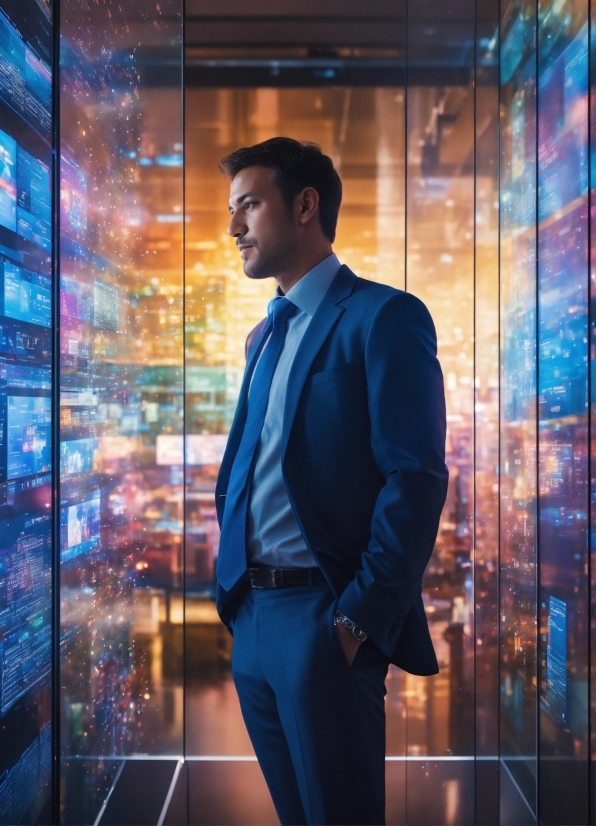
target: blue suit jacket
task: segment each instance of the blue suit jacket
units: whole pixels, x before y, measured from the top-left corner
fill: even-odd
[[[367,631],[370,638],[396,665],[414,674],[429,675],[438,671],[421,596],[423,573],[433,549],[447,489],[448,474],[444,459],[446,420],[442,374],[436,355],[436,334],[430,314],[423,303],[413,295],[357,277],[343,265],[311,321],[300,344],[289,377],[283,427],[282,468],[291,505],[306,542],[338,600],[337,609]],[[262,346],[263,325],[259,325],[250,345],[246,373],[216,487],[217,514],[221,525],[229,477],[246,418],[249,380]],[[243,579],[230,593],[218,586],[217,605],[222,619],[232,631],[234,615],[249,586]]]

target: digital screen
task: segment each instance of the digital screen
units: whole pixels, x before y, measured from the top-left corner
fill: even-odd
[[[80,284],[70,279],[62,278],[60,291],[61,315],[70,318],[75,318],[81,321],[86,321],[91,319],[92,313],[92,300],[87,290]]]
[[[50,605],[51,583],[51,522],[49,513],[29,517],[25,516],[0,522],[0,632],[0,716],[5,715],[12,706],[36,684],[49,674],[51,661],[51,628]]]
[[[87,178],[74,161],[62,153],[61,160],[60,214],[61,218],[61,229],[66,235],[80,239],[84,238],[87,228]]]
[[[48,471],[51,467],[51,398],[41,396],[8,396],[7,409],[8,459],[7,475],[9,480]]]
[[[65,440],[60,443],[60,473],[62,478],[78,474],[92,471],[95,463],[98,459],[98,439],[94,438],[85,438],[87,439]]]
[[[16,232],[17,173],[17,145],[16,141],[0,129],[0,225]]]
[[[563,723],[566,723],[567,689],[567,616],[566,603],[556,598],[551,596],[548,605],[548,643],[546,655],[546,699],[552,715]]]
[[[27,46],[17,31],[4,14],[0,10],[0,98],[21,116],[35,129],[48,137],[51,130],[51,68]]]
[[[7,824],[22,823],[29,812],[42,806],[50,787],[52,770],[52,733],[51,722],[44,725],[40,733],[24,751],[14,766],[0,774],[0,822]]]
[[[51,333],[49,329],[21,321],[16,321],[6,317],[0,319],[0,356],[17,357],[23,361],[35,364],[42,364],[47,361],[51,353]]]
[[[4,260],[4,315],[11,318],[50,328],[51,324],[51,280],[47,277],[24,269]],[[3,261],[0,257],[0,267]]]
[[[19,235],[47,250],[51,248],[51,203],[50,170],[47,166],[19,147],[17,161],[17,231]]]
[[[211,434],[190,434],[186,436],[186,460],[188,465],[198,466],[205,465],[215,465],[220,466],[227,442],[227,435]]]
[[[158,465],[182,465],[184,461],[183,450],[184,452],[184,437],[181,435],[165,435],[159,434],[156,440],[156,461]]]
[[[0,823],[34,822],[50,793],[51,775],[52,529],[51,463],[52,373],[52,296],[51,193],[52,26],[46,7],[35,0],[20,0],[0,8],[0,534]]]
[[[181,435],[165,435],[159,434],[156,440],[156,460],[158,465],[182,465],[184,460],[184,446],[186,446],[186,461],[188,465],[198,466],[207,465],[217,465],[221,463],[227,442],[227,435],[211,434],[190,434],[185,437]]]
[[[87,323],[92,319],[93,307],[92,293],[80,284],[72,280],[65,278],[61,279],[60,302],[61,323],[60,344],[63,368],[70,367],[76,369],[83,366],[91,356],[92,348]]]
[[[544,772],[551,768],[551,755],[578,762],[583,751],[587,762],[587,715],[577,709],[588,708],[587,681],[582,674],[588,659],[588,646],[583,624],[588,622],[588,583],[584,574],[588,567],[588,514],[585,502],[589,481],[588,412],[589,307],[588,190],[588,23],[583,15],[575,13],[564,36],[560,27],[563,9],[547,19],[538,65],[538,222],[538,324],[539,494],[540,626],[548,632],[538,638],[541,668],[541,729],[549,732],[548,754],[542,762]],[[544,811],[552,809],[552,783],[545,784],[541,805]],[[570,716],[567,707],[570,696],[576,709]]]
[[[100,495],[97,491],[95,496],[89,500],[63,508],[61,512],[61,561],[65,562],[79,555],[96,549],[99,543],[100,533]]]
[[[0,363],[0,387],[4,381],[8,387],[17,389],[30,390],[51,390],[51,369],[44,367],[34,367],[26,366],[10,363]]]
[[[118,331],[120,326],[120,314],[121,298],[119,290],[113,286],[97,280],[94,282],[93,297],[93,326],[100,329],[114,331]]]

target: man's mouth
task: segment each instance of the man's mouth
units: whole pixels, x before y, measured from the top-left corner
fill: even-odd
[[[240,244],[239,246],[238,244],[238,249],[241,255],[243,256],[246,252],[246,251],[250,249],[254,246],[250,244]]]

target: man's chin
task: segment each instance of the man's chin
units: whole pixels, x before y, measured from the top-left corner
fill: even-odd
[[[247,277],[253,280],[259,280],[271,277],[273,276],[273,273],[262,270],[264,269],[257,266],[252,262],[246,261],[244,263],[244,272]]]

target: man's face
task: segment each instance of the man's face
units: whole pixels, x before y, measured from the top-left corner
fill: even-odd
[[[229,207],[231,216],[228,232],[235,239],[243,261],[245,275],[251,278],[258,279],[276,276],[283,272],[286,262],[292,259],[299,243],[298,223],[283,199],[280,189],[270,181],[271,170],[263,167],[253,166],[240,171],[231,182]]]

